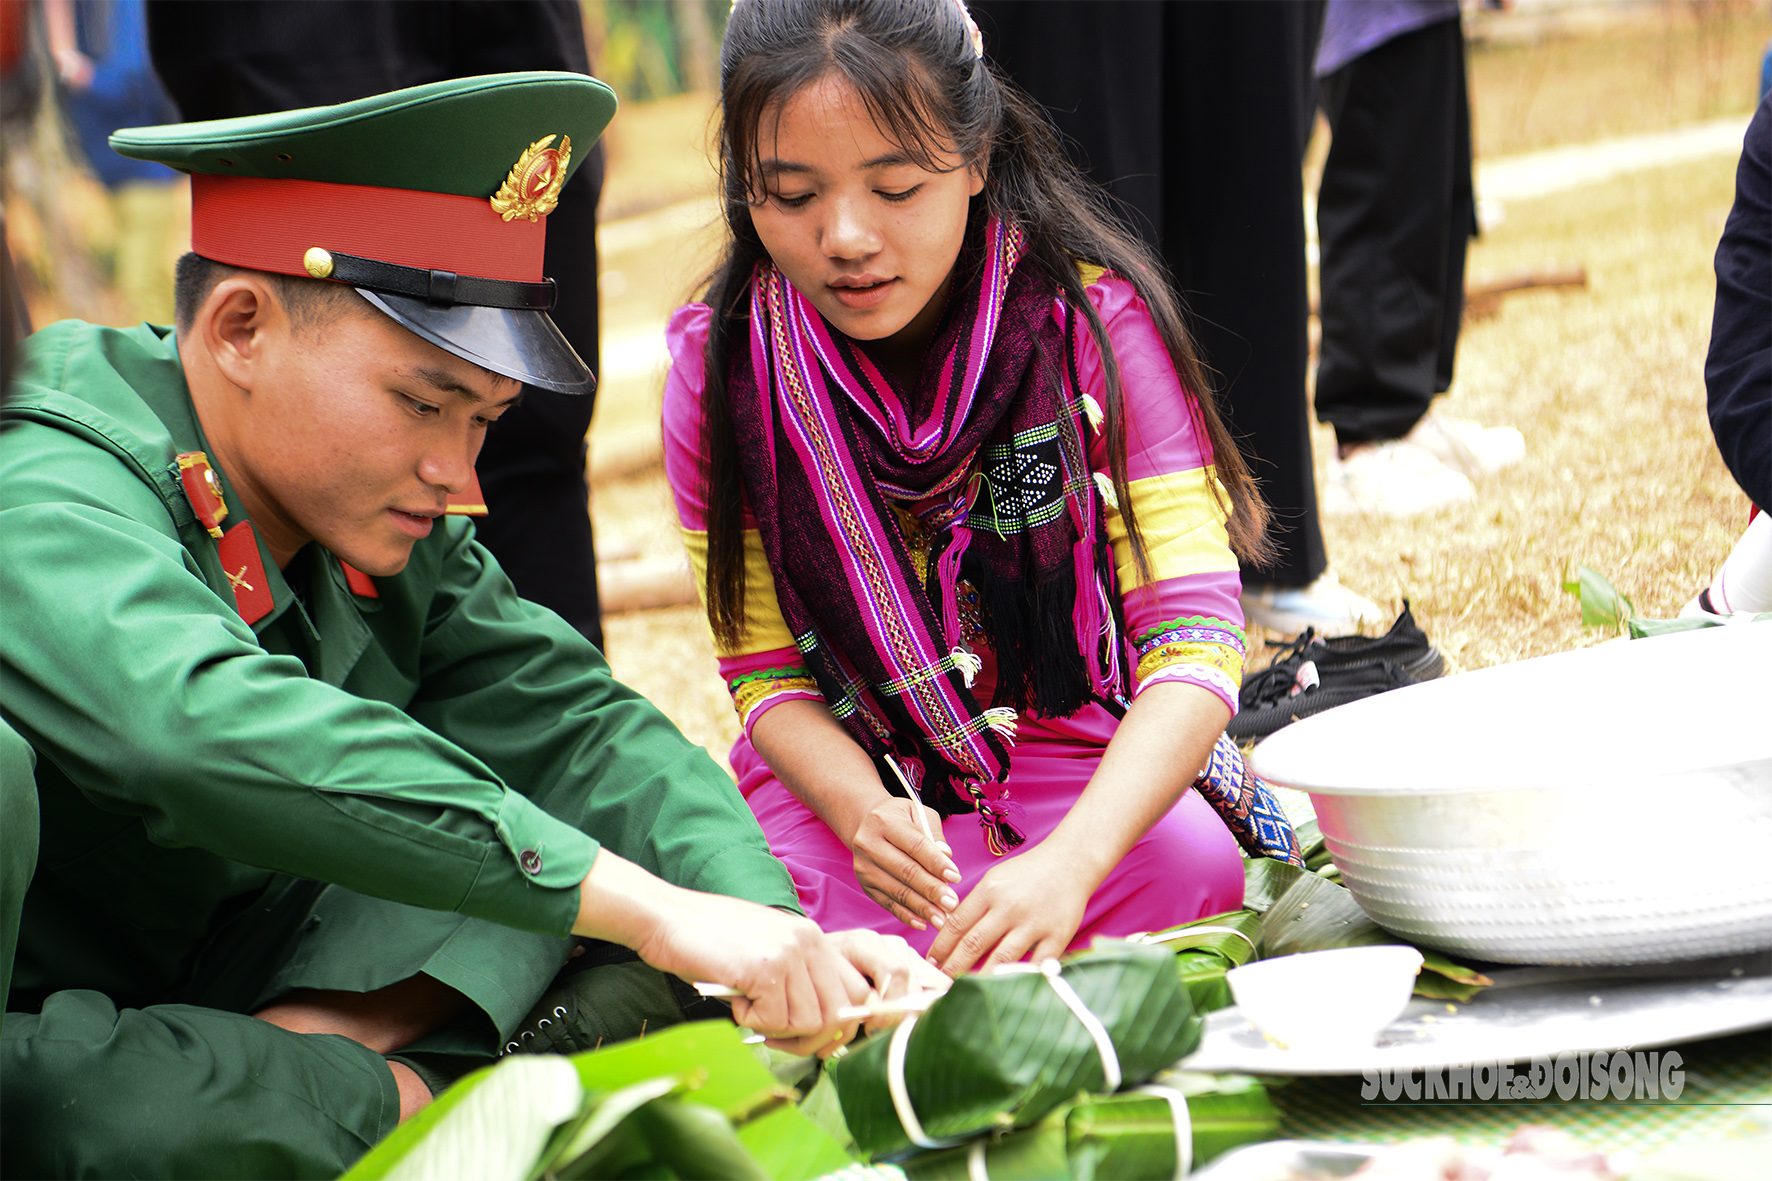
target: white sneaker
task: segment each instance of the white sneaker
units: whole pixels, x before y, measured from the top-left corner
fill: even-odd
[[[1345,458],[1332,458],[1328,480],[1323,490],[1322,511],[1329,515],[1369,514],[1396,517],[1412,516],[1475,498],[1474,486],[1467,476],[1450,468],[1423,447],[1400,439],[1360,447]]]
[[[1404,439],[1427,451],[1449,468],[1473,479],[1493,474],[1521,460],[1525,452],[1524,438],[1520,431],[1510,426],[1488,427],[1463,419],[1431,413],[1421,419]]]
[[[1246,584],[1239,598],[1246,621],[1288,635],[1299,633],[1306,627],[1314,627],[1320,635],[1352,634],[1362,626],[1384,627],[1392,621],[1392,615],[1370,600],[1344,587],[1333,570],[1327,570],[1316,580],[1304,587],[1283,587],[1270,584]]]

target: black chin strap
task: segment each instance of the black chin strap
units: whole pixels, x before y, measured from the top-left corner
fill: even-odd
[[[469,276],[448,271],[410,267],[347,254],[329,252],[330,269],[317,277],[379,292],[424,300],[434,306],[469,305],[518,310],[548,311],[554,307],[557,291],[552,278],[536,283]]]

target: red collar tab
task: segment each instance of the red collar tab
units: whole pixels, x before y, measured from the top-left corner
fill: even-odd
[[[218,479],[203,450],[177,454],[176,459],[185,495],[198,520],[213,538],[220,539],[224,536],[220,524],[230,513],[222,497]]]
[[[446,502],[445,514],[478,517],[490,515],[476,473],[470,473],[470,479],[467,486],[462,492],[449,495]]]
[[[529,171],[547,175],[528,179],[533,194],[507,219],[484,197],[305,180],[200,174],[192,175],[192,251],[224,264],[283,274],[309,275],[304,259],[312,247],[405,266],[486,278],[535,283],[543,282],[544,209],[552,181],[565,173],[542,150]]]
[[[340,564],[349,588],[354,595],[379,600],[379,590],[371,577],[348,564],[341,559]]]
[[[273,610],[274,602],[253,527],[249,521],[243,521],[225,533],[218,544],[218,553],[235,598],[236,607],[243,621],[250,625],[265,617]]]

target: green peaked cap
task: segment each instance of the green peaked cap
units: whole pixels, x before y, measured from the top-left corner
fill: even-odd
[[[484,197],[495,194],[526,147],[544,136],[565,134],[574,142],[569,172],[575,171],[615,113],[617,99],[608,85],[588,76],[569,72],[535,71],[475,76],[427,84],[345,103],[238,118],[118,130],[109,145],[122,156],[158,162],[189,173],[306,180]]]

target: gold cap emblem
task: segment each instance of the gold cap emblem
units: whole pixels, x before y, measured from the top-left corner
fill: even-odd
[[[303,266],[311,277],[325,279],[331,275],[334,267],[333,259],[329,252],[319,247],[311,247],[304,253]]]
[[[551,134],[529,145],[512,169],[496,194],[489,199],[491,207],[505,222],[523,216],[532,222],[554,210],[567,172],[571,156],[570,137],[562,135],[560,149],[547,147],[557,137]]]

